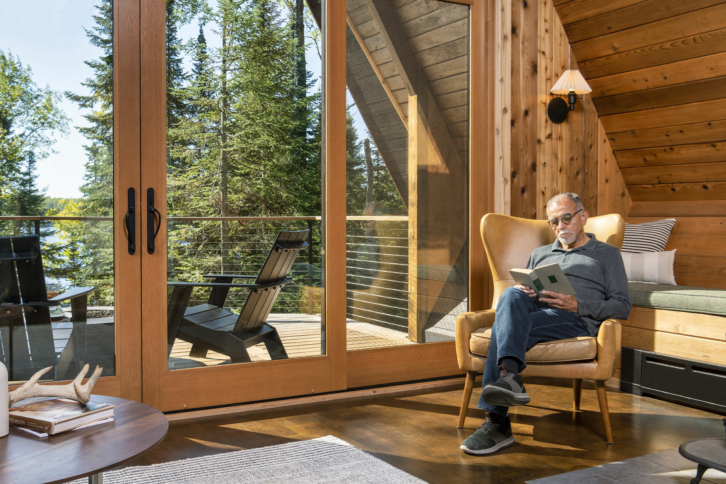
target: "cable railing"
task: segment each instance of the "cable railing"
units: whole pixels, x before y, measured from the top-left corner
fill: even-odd
[[[279,230],[310,230],[309,248],[300,252],[291,271],[293,282],[284,287],[272,309],[273,313],[319,314],[321,310],[323,277],[321,216],[266,217],[212,217],[177,216],[167,218],[167,279],[202,283],[204,273],[257,274]],[[408,216],[348,216],[346,246],[347,314],[350,319],[373,324],[404,332],[408,332]],[[51,282],[68,281],[70,285],[92,285],[100,289],[88,302],[96,306],[113,306],[113,217],[61,216],[0,216],[0,235],[40,234],[42,241],[47,274],[52,274]],[[230,291],[226,304],[234,313],[241,308],[247,295],[244,290]],[[189,306],[205,303],[209,295],[202,287],[192,293]],[[77,253],[81,264],[68,259]]]

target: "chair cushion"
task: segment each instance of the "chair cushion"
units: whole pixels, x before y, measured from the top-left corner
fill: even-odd
[[[595,337],[578,337],[572,338],[540,343],[531,348],[527,351],[525,356],[528,363],[548,363],[592,360],[597,357],[597,342]],[[470,341],[470,351],[474,354],[486,357],[489,349],[491,334],[491,327],[477,329],[472,333]]]
[[[707,314],[712,315],[726,316],[726,290],[681,286],[629,282],[632,305],[638,307]]]

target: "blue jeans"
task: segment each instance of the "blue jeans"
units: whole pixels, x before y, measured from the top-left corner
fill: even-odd
[[[502,358],[512,358],[518,360],[520,372],[526,368],[525,351],[538,343],[589,335],[587,327],[583,320],[573,313],[563,310],[540,306],[523,291],[515,288],[508,288],[502,294],[497,305],[495,321],[492,329],[491,340],[483,376],[483,387],[497,380],[500,374],[499,365]],[[508,407],[494,406],[485,403],[480,397],[477,408],[503,416],[507,415]]]

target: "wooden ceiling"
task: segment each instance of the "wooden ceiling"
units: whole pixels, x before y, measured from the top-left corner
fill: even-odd
[[[580,69],[592,88],[592,98],[633,201],[683,201],[726,200],[726,0],[553,0]]]

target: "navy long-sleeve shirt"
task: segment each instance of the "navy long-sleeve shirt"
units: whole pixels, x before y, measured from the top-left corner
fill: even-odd
[[[576,293],[578,304],[578,315],[586,324],[591,337],[597,335],[600,324],[607,319],[628,319],[631,309],[631,303],[626,273],[620,251],[612,245],[598,241],[593,234],[586,234],[591,238],[585,245],[571,250],[563,249],[558,239],[551,245],[540,247],[533,251],[528,264],[528,269],[555,263],[559,264]]]

